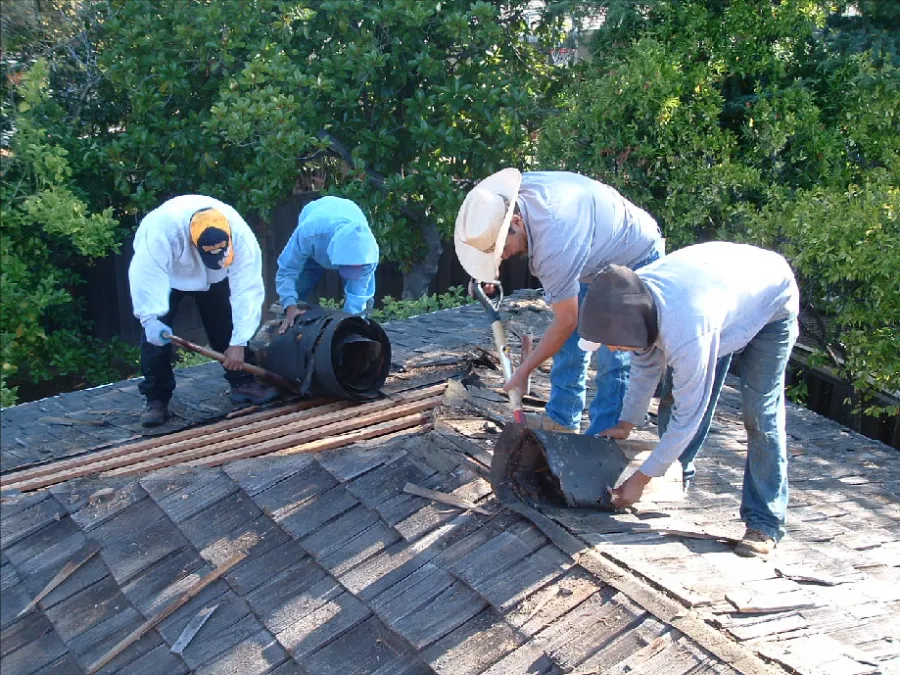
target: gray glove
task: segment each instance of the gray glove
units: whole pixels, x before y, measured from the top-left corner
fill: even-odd
[[[148,342],[156,346],[161,347],[170,343],[170,340],[163,337],[163,334],[172,334],[172,329],[168,326],[155,318],[151,318],[144,325],[145,334]]]

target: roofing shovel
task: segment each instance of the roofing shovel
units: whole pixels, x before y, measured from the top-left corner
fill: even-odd
[[[298,394],[298,389],[297,385],[282,376],[259,367],[245,362],[242,366],[241,370],[259,377],[293,394]],[[189,351],[194,352],[215,360],[224,364],[225,358],[224,354],[205,347],[200,346],[175,335],[166,333],[162,336],[169,340],[174,344]]]
[[[613,440],[575,434],[530,429],[526,426],[521,391],[511,390],[509,396],[515,422],[505,425],[495,445],[491,466],[491,481],[494,492],[507,505],[519,501],[534,507],[544,506],[612,509],[608,488],[618,486],[628,469],[630,461]],[[480,284],[472,282],[474,294],[486,311],[491,322],[492,333],[504,376],[508,380],[512,374],[510,351],[499,310],[503,295],[500,282],[493,282],[498,292],[496,299],[489,298]]]
[[[499,281],[493,282],[497,292],[496,299],[489,298],[481,284],[473,279],[472,285],[474,294],[485,310],[490,321],[493,339],[504,377],[508,381],[511,377],[513,372],[510,347],[507,340],[505,331],[499,311],[503,296],[502,286]],[[509,390],[509,400],[515,422],[525,425],[525,417],[522,400],[522,392],[516,389]]]

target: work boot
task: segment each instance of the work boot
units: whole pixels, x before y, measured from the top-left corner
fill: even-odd
[[[573,429],[562,425],[556,422],[546,414],[526,413],[526,426],[531,429],[578,434],[580,429]]]
[[[755,557],[764,558],[775,548],[776,544],[775,540],[767,535],[751,528],[747,528],[743,537],[740,542],[736,545],[735,550],[736,554],[743,557]]]
[[[231,387],[231,403],[237,405],[244,404],[259,405],[267,403],[273,400],[278,396],[278,392],[276,388],[253,381],[249,383]]]
[[[162,425],[169,418],[168,405],[168,401],[151,400],[147,400],[140,418],[141,425],[145,427],[154,427]]]

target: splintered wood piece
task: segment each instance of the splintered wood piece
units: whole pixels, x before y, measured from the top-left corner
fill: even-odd
[[[720,541],[736,545],[741,539],[724,535],[708,534],[710,533],[664,528],[650,528],[650,531],[664,535],[705,540]]]
[[[96,661],[87,671],[87,675],[92,675],[101,669],[149,631],[176,611],[204,589],[246,558],[247,554],[241,551],[230,558],[217,568],[199,580],[189,588],[178,598],[172,602],[129,634]]]
[[[465,510],[471,510],[480,514],[489,516],[494,514],[492,512],[469,501],[451,494],[444,493],[421,487],[412,483],[407,482],[403,488],[403,492],[428,499]]]
[[[95,544],[89,548],[84,556],[79,562],[69,561],[35,597],[32,601],[27,604],[18,614],[17,618],[24,615],[34,607],[50,593],[93,557],[101,548]]]
[[[763,614],[813,608],[819,605],[812,596],[805,592],[801,591],[771,595],[765,595],[742,591],[726,593],[725,597],[735,608],[738,613],[745,614]]]

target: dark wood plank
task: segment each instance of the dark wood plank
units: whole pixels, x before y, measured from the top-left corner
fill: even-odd
[[[340,581],[345,587],[363,600],[368,601],[408,576],[443,552],[448,547],[484,525],[484,521],[475,519],[474,514],[465,513],[428,534],[413,545],[405,540],[401,540],[359,566],[340,576]]]
[[[0,515],[0,548],[6,549],[18,541],[59,520],[67,515],[65,508],[51,495],[47,494],[36,500],[32,498],[19,504],[5,504]]]
[[[301,504],[298,508],[285,515],[275,517],[276,522],[295,539],[300,539],[318,530],[321,526],[353,508],[359,504],[358,500],[342,486],[337,486],[314,497]]]
[[[3,672],[18,675],[31,675],[35,673],[54,672],[47,669],[51,663],[61,659],[69,663],[69,659],[64,658],[67,653],[67,648],[55,631],[51,631],[39,638],[26,644],[21,648],[12,652],[3,659]]]
[[[148,499],[148,495],[136,481],[123,479],[108,481],[101,479],[91,479],[83,485],[83,490],[73,496],[77,499],[85,499],[85,503],[77,502],[80,506],[71,515],[72,520],[86,533],[105,523],[133,505]]]
[[[250,549],[250,554],[245,562],[237,566],[225,577],[229,584],[241,595],[247,595],[261,586],[269,582],[284,570],[307,557],[305,550],[295,540],[289,539],[283,543],[262,553],[255,547]]]
[[[9,560],[20,570],[24,582],[29,583],[27,571],[22,571],[22,567],[32,570],[41,563],[41,558],[52,549],[55,556],[62,549],[63,556],[67,551],[77,551],[76,539],[84,543],[84,536],[68,516],[64,515],[60,520],[54,520],[43,527],[19,539],[14,543],[4,548],[4,552]],[[52,572],[46,580],[48,581],[57,572]]]
[[[110,618],[122,608],[129,606],[127,599],[120,591],[118,585],[112,576],[107,576],[45,611],[56,631],[63,640],[70,642],[80,635]]]
[[[86,670],[110,649],[143,623],[144,618],[132,608],[127,607],[68,643],[79,664]],[[123,670],[127,672],[131,662],[163,644],[159,635],[151,631],[135,642],[98,671],[97,674],[110,675]]]
[[[382,522],[378,521],[330,553],[322,556],[318,559],[319,563],[335,576],[339,576],[351,570],[355,567],[383,551],[399,540],[400,538],[396,531],[386,525]]]
[[[169,644],[161,644],[143,654],[128,664],[127,675],[187,675],[188,669],[182,660],[170,652]],[[125,671],[119,671],[124,675]]]
[[[240,551],[247,553],[248,557],[235,568],[237,570],[255,556],[263,555],[290,540],[288,534],[267,516],[262,516],[256,520],[228,533],[221,533],[217,539],[201,550],[201,555],[215,565],[220,564]]]
[[[214,542],[229,534],[249,525],[264,515],[259,507],[243,492],[239,491],[229,495],[198,512],[180,523],[180,529],[185,536],[197,549],[201,551]]]
[[[314,533],[300,541],[305,550],[318,559],[325,557],[337,550],[348,542],[379,522],[378,514],[360,505],[344,513],[334,520],[326,524]]]
[[[255,613],[270,631],[277,633],[287,628],[293,618],[307,613],[340,594],[343,590],[311,557],[306,556],[275,576],[269,581],[247,595],[246,599]]]
[[[221,654],[229,652],[246,640],[252,638],[262,632],[263,628],[259,621],[254,616],[247,614],[237,621],[226,625],[210,626],[216,619],[219,612],[226,608],[221,603],[219,607],[184,650],[182,658],[192,670],[198,670],[203,664],[215,663]]]
[[[401,458],[363,475],[345,486],[348,490],[370,509],[376,509],[379,505],[396,496],[402,494],[403,487],[408,481],[420,485],[435,471],[426,472],[419,464],[414,464],[406,458]]]
[[[413,541],[458,515],[458,510],[447,507],[441,504],[429,504],[394,526],[403,538],[409,541]],[[490,484],[479,478],[477,478],[457,489],[453,490],[453,494],[468,501],[477,502],[483,497],[491,492]],[[486,519],[488,516],[479,516]]]
[[[210,563],[199,556],[192,547],[185,547],[167,556],[148,568],[140,575],[122,587],[122,591],[132,604],[145,616],[153,615],[208,573],[214,568]],[[225,590],[220,581],[218,588],[220,593]]]
[[[237,492],[239,488],[235,482],[230,479],[228,475],[219,469],[196,469],[186,470],[180,467],[178,471],[168,472],[157,472],[141,480],[141,484],[172,521],[181,523]]]
[[[322,452],[316,456],[316,461],[336,479],[341,482],[347,482],[381,465],[390,463],[406,454],[405,445],[409,438],[401,437],[385,441],[375,442],[380,439],[369,440],[363,448],[359,443]]]
[[[290,514],[305,502],[334,487],[339,483],[330,474],[317,464],[311,461],[302,468],[263,490],[257,491],[253,497],[254,501],[267,514],[276,519],[282,518]]]
[[[482,598],[458,580],[430,601],[395,622],[392,627],[415,647],[421,649],[445,636],[481,612],[488,605]]]
[[[578,669],[589,672],[593,670],[604,673],[609,672],[618,667],[626,667],[633,655],[671,631],[669,627],[651,617],[646,617],[639,624],[628,630],[621,631],[604,644],[603,648],[597,651],[579,664]]]
[[[155,503],[150,500],[144,500],[133,505],[110,520],[97,527],[93,532],[92,537],[103,546],[101,554],[111,573],[120,584],[125,584],[161,559],[183,547],[188,543],[177,527],[169,520]]]
[[[309,455],[297,454],[288,456],[276,457],[257,457],[231,463],[223,467],[228,476],[237,484],[251,497],[265,490],[305,469],[315,460]]]
[[[351,594],[344,592],[318,606],[309,613],[303,613],[276,635],[279,642],[298,661],[302,663],[311,654],[363,621],[371,615],[370,609]]]
[[[521,539],[511,532],[503,532],[453,564],[450,568],[454,573],[474,588],[478,588],[483,582],[531,554],[535,550]]]
[[[447,571],[430,563],[427,563],[399,582],[371,600],[369,604],[380,617],[389,625],[393,627],[400,620],[418,608],[430,602],[435,598],[454,584],[455,578]]]
[[[22,560],[17,563],[18,570],[30,592],[35,595],[43,590],[69,562],[79,562],[83,560],[88,546],[88,541],[86,537],[79,529],[74,533],[54,542],[50,542],[50,546],[29,557]],[[96,544],[90,544],[96,549]]]
[[[195,675],[262,675],[274,669],[287,661],[289,656],[285,651],[275,640],[268,631],[263,630],[226,651],[218,655],[215,659],[195,670]]]
[[[20,612],[31,602],[33,596],[29,593],[23,584],[19,583],[0,591],[0,629],[4,629],[9,625],[18,620]]]
[[[498,573],[474,585],[472,587],[501,612],[507,612],[527,597],[558,578],[573,565],[571,559],[553,546],[546,546]]]
[[[21,648],[27,644],[37,640],[53,630],[52,624],[42,612],[32,611],[25,614],[19,619],[0,630],[0,659],[5,658],[9,653]]]
[[[476,675],[495,663],[522,644],[524,640],[494,609],[488,608],[423,651],[422,656],[439,675]]]
[[[538,633],[593,595],[599,593],[604,601],[608,601],[617,591],[611,587],[603,585],[592,575],[581,568],[576,566],[556,581],[515,607],[505,616],[505,620],[515,627],[521,634],[530,637]]]
[[[589,657],[599,653],[618,638],[638,628],[642,622],[650,616],[620,592],[604,603],[585,603],[588,607],[578,607],[567,615],[563,621],[567,626],[566,632],[557,636],[548,644],[547,651],[551,658],[566,671],[573,669]],[[594,595],[591,600],[598,599],[602,596]]]
[[[417,660],[414,651],[375,617],[371,617],[303,660],[304,668],[309,675],[366,675],[382,670],[389,672],[402,672]]]

